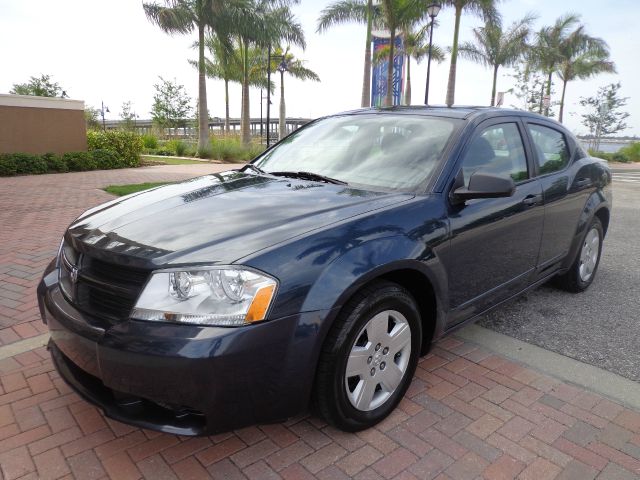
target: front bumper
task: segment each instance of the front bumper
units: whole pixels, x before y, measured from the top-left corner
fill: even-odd
[[[57,270],[48,269],[38,288],[38,298],[41,314],[51,333],[50,348],[55,366],[67,383],[86,399],[102,408],[108,417],[145,428],[186,435],[205,435],[229,430],[253,424],[279,421],[306,410],[310,396],[325,318],[330,311],[308,312],[241,328],[205,327],[137,321],[128,321],[104,329],[67,302],[58,285]]]

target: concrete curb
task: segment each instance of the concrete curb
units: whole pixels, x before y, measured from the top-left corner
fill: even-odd
[[[460,330],[454,334],[467,341],[474,343],[487,349],[556,377],[564,381],[572,383],[620,402],[635,409],[640,409],[640,384],[618,375],[536,346],[476,325],[471,325]]]

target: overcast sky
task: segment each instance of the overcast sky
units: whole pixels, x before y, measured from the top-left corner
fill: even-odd
[[[111,112],[106,118],[118,119],[123,101],[131,101],[140,118],[148,118],[154,89],[159,75],[183,83],[194,100],[197,96],[197,73],[186,61],[197,56],[190,47],[195,39],[193,35],[169,36],[147,21],[140,0],[32,0],[0,0],[0,93],[8,93],[14,83],[27,81],[31,75],[51,74],[72,98],[83,100],[90,106],[99,106],[103,100]],[[638,23],[640,16],[640,2],[636,0],[503,0],[499,6],[506,25],[532,11],[540,15],[535,28],[552,23],[559,16],[568,12],[580,13],[589,34],[601,37],[607,41],[618,70],[618,74],[604,74],[587,81],[575,81],[568,85],[566,123],[576,133],[587,132],[581,124],[579,97],[593,95],[598,87],[621,80],[623,95],[628,97],[629,127],[624,133],[640,135],[640,75]],[[329,4],[331,0],[302,0],[301,4],[293,7],[306,33],[308,47],[305,52],[293,48],[294,53],[321,77],[321,84],[285,79],[288,116],[314,117],[360,107],[365,30],[363,26],[352,24],[336,27],[321,36],[315,32],[319,12]],[[463,59],[458,65],[456,104],[487,105],[490,99],[491,71]],[[433,103],[444,103],[449,59],[443,63],[433,65],[430,95]],[[435,31],[434,42],[442,46],[450,46],[453,35],[453,12],[445,8],[438,17],[440,25]],[[208,103],[211,116],[224,116],[224,95],[222,82],[208,80]],[[412,63],[413,103],[419,103],[424,94],[426,62],[417,65]],[[466,14],[461,23],[461,40],[471,40],[471,30],[482,22],[478,19]],[[231,90],[231,116],[240,116],[240,88],[234,85]],[[504,68],[499,77],[498,91],[507,90],[514,85],[509,70]],[[260,91],[251,90],[251,116],[260,116]],[[506,95],[506,106],[518,103],[515,97]],[[277,113],[279,90],[278,84],[273,101]]]

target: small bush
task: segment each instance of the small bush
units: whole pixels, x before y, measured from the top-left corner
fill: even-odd
[[[12,155],[8,154],[0,155],[0,176],[11,176],[17,174],[17,166],[15,160]]]
[[[160,156],[172,156],[175,154],[172,151],[164,148],[160,148],[154,152],[155,155]]]
[[[47,163],[42,156],[20,153],[15,153],[13,156],[17,169],[17,174],[42,174],[47,173],[48,169]]]
[[[142,136],[143,148],[149,150],[157,149],[159,144],[158,139],[155,135],[151,134],[144,134]]]
[[[619,153],[625,156],[628,162],[640,162],[640,142],[634,142],[625,147],[621,149]]]
[[[99,150],[108,150],[114,152],[123,163],[122,166],[131,167],[136,167],[140,165],[140,154],[143,148],[143,139],[137,134],[132,132],[111,130],[113,131],[91,131],[87,133],[88,146],[90,151]]]
[[[174,139],[165,143],[164,148],[170,151],[175,155],[180,156],[184,156],[188,148],[188,146],[183,140]]]
[[[122,168],[126,167],[125,162],[122,161],[115,152],[108,150],[95,150],[90,152],[93,159],[98,169],[109,169]]]
[[[48,170],[50,172],[57,172],[61,173],[68,172],[69,169],[66,163],[61,156],[53,153],[45,153],[42,157],[47,164]]]
[[[97,164],[89,152],[71,152],[65,153],[62,157],[70,171],[84,171],[93,170],[97,168]]]

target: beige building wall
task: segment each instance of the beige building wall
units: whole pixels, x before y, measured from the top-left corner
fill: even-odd
[[[42,154],[50,152],[59,154],[75,151],[87,151],[86,128],[83,101],[55,98],[0,94],[0,153],[19,153]]]

